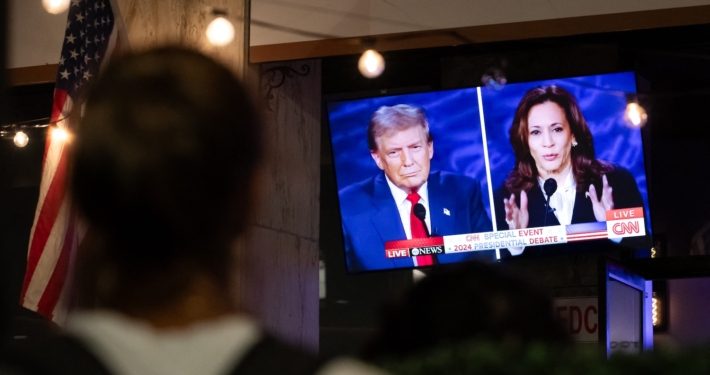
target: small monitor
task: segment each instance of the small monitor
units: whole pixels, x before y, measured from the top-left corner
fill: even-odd
[[[607,355],[622,353],[627,354],[638,354],[653,348],[652,299],[652,282],[613,262],[602,258],[600,266],[601,273],[599,283],[600,294],[599,341]]]

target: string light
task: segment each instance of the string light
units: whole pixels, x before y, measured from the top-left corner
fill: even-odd
[[[58,128],[54,128],[51,133],[52,139],[58,141],[63,142],[67,140],[68,140],[69,136],[68,132],[64,129]]]
[[[59,14],[65,12],[69,8],[70,4],[70,0],[42,0],[42,4],[44,8],[48,13],[53,14]]]
[[[385,63],[384,59],[381,54],[376,51],[372,49],[367,49],[362,55],[359,60],[358,64],[358,68],[362,75],[368,78],[375,78],[381,75],[385,68]]]
[[[225,12],[217,10],[213,10],[213,14],[218,15],[208,26],[206,32],[207,37],[210,43],[216,46],[224,46],[230,43],[234,39],[235,33],[235,29],[232,23],[226,18],[223,16],[227,14]]]
[[[16,134],[14,138],[14,143],[16,146],[21,148],[24,147],[28,144],[29,138],[26,133],[20,130]]]
[[[626,96],[627,106],[624,112],[624,120],[629,127],[634,128],[639,128],[644,126],[647,121],[648,116],[644,108],[638,104],[635,94],[627,94]]]
[[[656,296],[656,292],[653,292],[652,303],[652,322],[653,326],[658,326],[660,323],[660,304],[658,299]]]

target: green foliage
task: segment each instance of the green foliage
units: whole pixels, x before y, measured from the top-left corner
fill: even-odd
[[[524,348],[503,344],[477,341],[464,344],[437,349],[401,360],[386,360],[379,363],[381,367],[393,374],[420,375],[444,374],[451,375],[659,375],[674,374],[691,375],[710,374],[710,347],[700,347],[679,352],[657,352],[638,355],[616,355],[607,360],[597,349],[576,347],[566,348],[556,348],[540,344],[532,344]]]

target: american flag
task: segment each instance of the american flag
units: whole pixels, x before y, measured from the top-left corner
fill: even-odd
[[[606,221],[602,222],[595,222],[572,224],[566,226],[567,242],[574,242],[601,239],[607,239],[608,237]]]
[[[39,199],[30,238],[26,271],[21,298],[21,305],[58,322],[63,320],[67,307],[69,280],[77,249],[85,231],[71,207],[65,188],[65,181],[67,177],[67,140],[62,131],[70,133],[77,124],[68,117],[73,107],[82,105],[83,95],[89,82],[99,75],[101,69],[126,40],[117,10],[109,0],[71,0],[62,51],[59,61],[50,126],[45,149]]]

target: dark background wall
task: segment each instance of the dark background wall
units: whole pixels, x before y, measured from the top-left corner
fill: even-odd
[[[634,70],[637,74],[640,104],[648,110],[649,120],[643,131],[653,232],[659,243],[658,249],[666,256],[689,255],[691,236],[710,219],[710,199],[706,193],[710,178],[705,165],[710,159],[710,126],[705,109],[710,102],[710,38],[710,25],[624,32],[530,41],[475,45],[384,53],[387,67],[382,76],[372,80],[364,79],[356,70],[358,55],[323,59],[323,94],[327,99],[398,93],[403,91],[441,89],[480,86],[482,74],[498,69],[504,73],[509,83]],[[326,266],[326,298],[321,300],[321,351],[328,354],[355,353],[376,325],[382,304],[396,302],[396,295],[411,284],[411,271],[398,271],[346,276],[331,153],[324,114],[321,181],[321,256]],[[546,289],[552,297],[573,296],[593,296],[597,294],[597,252],[532,259],[517,259],[496,265],[513,269],[533,284]],[[630,251],[612,250],[603,253],[621,260],[628,260],[637,255]],[[710,327],[696,334],[710,340]],[[674,287],[681,296],[684,284]]]
[[[665,347],[674,348],[710,342],[710,321],[707,317],[707,313],[710,309],[710,301],[707,297],[710,293],[710,278],[691,278],[685,279],[669,280],[667,288],[668,308],[666,331],[655,334],[654,339],[656,345]]]
[[[27,249],[30,231],[38,198],[42,164],[46,138],[46,128],[24,129],[30,139],[27,145],[23,148],[16,147],[13,142],[14,133],[0,139],[0,285],[5,286],[4,304],[18,304],[22,282],[26,265]],[[46,124],[50,114],[54,84],[41,84],[39,85],[18,86],[9,88],[7,107],[2,124]]]

